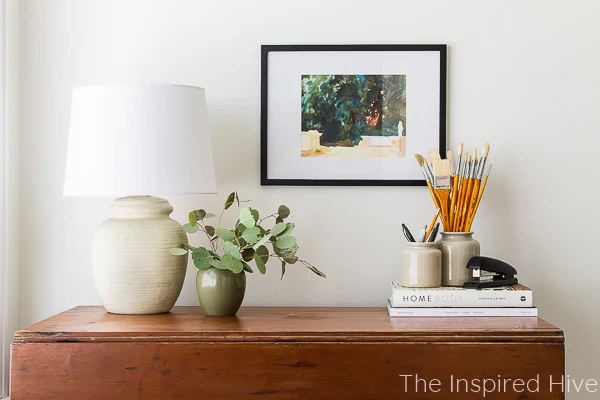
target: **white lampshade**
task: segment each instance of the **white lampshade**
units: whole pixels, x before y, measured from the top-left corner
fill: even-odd
[[[64,191],[64,196],[110,196],[155,195],[197,193],[216,193],[216,184],[204,89],[195,87],[171,85],[142,85],[130,84],[81,87],[73,91]]]

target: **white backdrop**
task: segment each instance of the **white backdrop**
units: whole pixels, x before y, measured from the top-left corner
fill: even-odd
[[[447,43],[449,47],[449,141],[453,151],[462,140],[470,151],[488,140],[495,165],[474,228],[484,254],[501,258],[517,266],[521,281],[533,287],[541,315],[566,331],[568,373],[581,378],[600,378],[600,314],[597,307],[600,278],[597,251],[600,191],[591,185],[600,142],[599,128],[600,58],[598,51],[600,2],[591,1],[519,0],[332,1],[213,1],[31,0],[19,2],[19,77],[12,101],[19,101],[19,129],[10,133],[19,140],[19,201],[17,238],[22,326],[79,304],[98,304],[89,261],[90,241],[95,227],[106,217],[110,199],[62,198],[62,190],[71,90],[77,85],[118,82],[168,82],[206,87],[220,195],[169,198],[175,208],[174,217],[182,222],[191,208],[218,209],[227,193],[235,189],[265,213],[285,202],[291,209],[301,254],[328,274],[324,280],[299,267],[289,268],[284,280],[279,282],[279,269],[272,266],[267,276],[250,276],[246,304],[382,306],[389,292],[389,281],[399,276],[399,253],[404,243],[400,228],[402,221],[415,230],[430,219],[433,208],[426,188],[370,187],[259,187],[260,44],[298,44]],[[191,267],[179,304],[195,304],[194,271]],[[596,398],[591,394],[572,397]]]

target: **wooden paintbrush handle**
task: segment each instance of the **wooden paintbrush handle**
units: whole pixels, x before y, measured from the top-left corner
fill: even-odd
[[[458,182],[461,176],[457,175],[456,174],[453,178],[453,187],[451,195],[452,195],[450,208],[449,213],[449,220],[451,229],[454,225],[455,213],[455,209],[457,197]]]
[[[470,228],[472,219],[475,206],[477,202],[481,180],[475,179],[473,184],[472,193],[469,200],[466,214],[466,218],[465,231],[469,232]]]
[[[461,180],[459,192],[460,192],[457,205],[455,219],[454,218],[453,231],[455,232],[459,232],[459,228],[461,212],[463,208],[465,200],[467,190],[468,182],[468,178],[464,178]]]
[[[441,217],[442,222],[445,231],[449,231],[451,228],[449,224],[449,201],[450,189],[436,189],[435,192],[438,198],[440,203]]]
[[[486,176],[481,185],[481,188],[478,195],[477,201],[474,208],[473,212],[471,214],[471,218],[468,225],[468,229],[470,229],[482,198],[487,182],[489,176]]]
[[[424,242],[426,242],[428,239],[432,231],[436,221],[440,212],[439,208],[438,207],[438,212],[436,213],[429,226],[425,236]]]
[[[468,201],[470,198],[472,193],[473,183],[474,179],[470,178],[468,180],[467,188],[460,215],[460,219],[458,227],[458,231],[463,232],[466,224],[466,214],[468,205]]]
[[[434,202],[435,207],[439,209],[440,207],[440,203],[438,198],[435,192],[431,182],[427,182],[428,187],[431,195]]]

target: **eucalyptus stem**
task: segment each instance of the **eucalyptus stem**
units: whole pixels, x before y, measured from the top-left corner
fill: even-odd
[[[200,227],[201,227],[203,232],[205,233],[209,240],[209,244],[210,244],[212,250],[215,251],[214,242],[213,242],[211,237],[206,230],[206,228],[205,224],[203,220],[200,221]]]
[[[274,213],[270,215],[259,220],[258,224],[260,225],[263,221],[271,217],[274,217],[279,214],[275,213]]]

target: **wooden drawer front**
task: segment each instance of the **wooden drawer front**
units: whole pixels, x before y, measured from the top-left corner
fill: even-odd
[[[559,343],[296,343],[278,343],[120,342],[91,343],[34,343],[13,345],[12,400],[157,399],[197,400],[242,399],[260,398],[317,400],[322,399],[364,400],[405,399],[482,399],[482,394],[472,384],[468,393],[463,385],[460,393],[450,386],[451,376],[468,380],[486,378],[533,379],[539,375],[539,392],[516,393],[509,384],[507,391],[487,393],[484,399],[565,399],[555,384],[550,394],[549,381],[550,374],[557,381],[564,372],[564,345]],[[440,380],[439,393],[427,392],[421,383],[416,390],[414,379],[408,377],[408,387],[405,391],[405,379],[399,375],[416,375],[429,381],[434,378]]]

